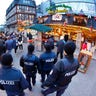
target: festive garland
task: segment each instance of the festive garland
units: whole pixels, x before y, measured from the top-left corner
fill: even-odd
[[[71,7],[64,4],[62,5],[55,5],[51,6],[48,8],[46,8],[46,11],[55,11],[57,7],[58,8],[61,7],[65,8],[72,9]]]

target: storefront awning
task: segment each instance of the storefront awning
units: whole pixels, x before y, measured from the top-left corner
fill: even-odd
[[[40,32],[47,32],[52,30],[52,28],[44,25],[42,24],[36,24],[28,27],[27,28],[39,31]]]

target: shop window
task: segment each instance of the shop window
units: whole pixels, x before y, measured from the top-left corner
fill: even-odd
[[[28,0],[23,0],[23,3],[28,4],[30,4],[30,1]]]

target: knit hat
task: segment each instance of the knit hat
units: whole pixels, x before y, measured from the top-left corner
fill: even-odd
[[[73,55],[74,51],[75,51],[76,47],[75,43],[71,41],[69,41],[65,44],[64,49],[64,50],[67,54],[68,55]]]

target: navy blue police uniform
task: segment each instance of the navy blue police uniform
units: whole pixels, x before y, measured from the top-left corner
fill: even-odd
[[[52,93],[56,91],[57,91],[57,92],[56,96],[61,96],[64,92],[65,90],[68,86],[71,81],[72,77],[77,73],[79,66],[78,60],[73,58],[74,57],[68,57],[66,55],[64,59],[62,59],[55,64],[52,74],[47,79],[43,84],[42,86],[48,86],[49,88],[42,93],[46,95],[43,95],[46,96],[48,94]]]
[[[49,51],[51,52],[45,52],[40,55],[40,64],[41,74],[41,78],[42,78],[41,82],[44,82],[46,74],[48,76],[53,67],[57,60],[57,56],[56,56],[55,52]]]
[[[76,47],[75,43],[71,41],[70,41],[66,43],[64,47],[64,52],[65,56],[64,58],[59,60],[55,65],[51,74],[47,79],[42,85],[42,87],[46,86],[50,87],[44,91],[41,92],[45,95],[43,96],[45,96],[56,91],[56,93],[57,91],[56,96],[61,96],[64,92],[65,90],[68,86],[71,81],[73,76],[76,75],[77,71],[78,71],[79,65],[78,59],[74,58],[74,55],[73,55],[75,51]]]
[[[38,57],[33,54],[28,54],[23,56],[22,56],[20,60],[20,66],[24,67],[23,68],[24,74],[26,75],[26,79],[29,83],[29,90],[32,90],[31,81],[31,77],[32,79],[32,84],[35,85],[36,81],[36,75],[39,63],[39,61]]]
[[[29,87],[29,84],[28,83],[20,71],[20,70],[14,68],[10,66],[3,66],[0,70],[0,86],[1,88],[1,84],[3,87],[0,89],[2,89],[6,90],[7,96],[24,96],[24,94],[23,90]]]

